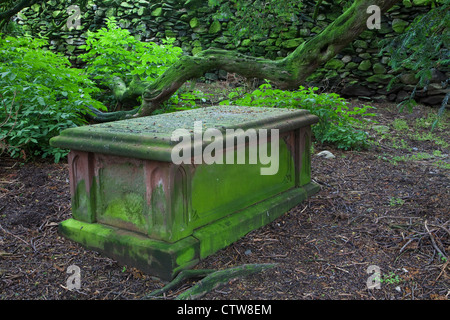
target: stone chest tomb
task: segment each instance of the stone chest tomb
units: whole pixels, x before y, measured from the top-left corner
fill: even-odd
[[[297,205],[320,188],[310,180],[310,126],[319,120],[305,110],[220,106],[192,110],[67,129],[50,141],[51,145],[71,150],[68,157],[73,218],[63,221],[58,230],[68,238],[123,263],[166,280],[172,279],[179,271],[192,267],[202,259],[227,246],[253,230],[267,224]],[[176,137],[177,131],[185,134]],[[271,172],[263,174],[271,166]],[[268,163],[268,154],[273,162]]]

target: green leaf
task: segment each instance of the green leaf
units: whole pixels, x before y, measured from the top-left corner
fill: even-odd
[[[37,97],[37,99],[38,103],[42,106],[45,106],[45,101],[43,97]]]

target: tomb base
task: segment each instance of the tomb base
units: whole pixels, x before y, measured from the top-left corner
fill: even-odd
[[[199,261],[238,240],[246,234],[271,222],[319,190],[318,186],[311,181],[311,126],[319,119],[305,110],[220,106],[68,129],[50,141],[51,145],[71,150],[68,157],[72,212],[72,218],[60,224],[59,231],[64,236],[114,259],[123,264],[134,267],[165,280],[170,280],[181,270],[191,268]],[[178,140],[189,142],[181,145],[183,161],[178,163],[179,149]],[[182,129],[183,136],[174,135]],[[213,133],[214,139],[205,139]]]
[[[319,191],[319,187],[312,182],[302,187],[290,190],[235,213],[194,230],[192,235],[172,243],[150,239],[145,235],[135,232],[99,223],[89,223],[71,219],[63,221],[59,226],[59,232],[64,236],[88,248],[101,253],[117,261],[122,264],[136,267],[144,272],[158,277],[166,281],[171,280],[180,270],[192,268],[202,259],[233,243],[252,231],[266,225],[284,214],[310,196]]]

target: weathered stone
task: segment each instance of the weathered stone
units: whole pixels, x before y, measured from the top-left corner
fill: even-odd
[[[244,39],[243,41],[242,39],[241,46],[244,47],[249,47],[251,45],[252,41],[249,39]]]
[[[394,19],[392,22],[392,26],[393,30],[397,33],[402,33],[409,24],[408,22],[401,19]]]
[[[372,66],[372,62],[371,64],[370,60],[365,60],[361,62],[358,67],[358,70],[365,71],[369,70]]]
[[[395,100],[397,103],[405,100],[406,99],[410,98],[411,94],[411,93],[404,90],[402,90],[397,93],[396,100]]]
[[[375,74],[382,74],[386,72],[386,69],[383,64],[379,63],[375,63],[373,66],[373,70]]]
[[[126,2],[125,1],[121,3],[120,6],[126,8],[131,8],[135,7],[131,4],[132,3]]]
[[[304,39],[302,38],[293,38],[295,39],[290,39],[283,42],[282,43],[281,45],[283,48],[290,49],[298,47],[300,44],[304,42]]]
[[[326,158],[324,159],[333,159],[337,157],[329,151],[325,150],[320,152],[315,156]]]
[[[343,88],[342,93],[343,94],[349,96],[370,96],[374,95],[374,92],[366,87],[363,86],[358,84],[353,84],[355,85],[348,86]]]
[[[367,49],[368,47],[368,45],[366,41],[362,40],[355,40],[353,43],[354,47],[356,48]]]
[[[208,32],[208,29],[204,26],[199,26],[193,29],[193,30],[195,33],[204,34]]]
[[[296,28],[292,28],[285,31],[281,32],[281,34],[279,35],[281,39],[289,39],[296,38],[298,33],[298,30]]]
[[[404,73],[399,76],[400,81],[404,84],[417,84],[419,80],[415,77],[415,74],[411,73]]]
[[[160,17],[162,14],[162,9],[163,8],[159,7],[155,9],[151,12],[151,16],[156,17]]]
[[[430,83],[427,87],[427,91],[429,95],[443,95],[447,94],[450,90],[450,87],[445,87],[445,88],[439,83]]]
[[[442,105],[445,95],[432,95],[420,99],[420,102],[427,105],[439,106]]]
[[[213,81],[217,81],[218,79],[218,75],[214,73],[205,73],[205,79],[208,80]]]
[[[141,16],[144,14],[145,8],[144,7],[140,7],[137,12],[138,15]]]
[[[342,57],[341,61],[345,63],[348,63],[352,61],[352,57],[349,55],[344,55],[346,56]]]
[[[377,74],[367,78],[368,83],[369,82],[373,82],[385,84],[388,84],[393,77],[393,75],[391,74]]]
[[[209,34],[213,34],[217,33],[221,31],[221,23],[219,21],[215,20],[214,20],[210,27],[208,32]]]
[[[374,38],[376,34],[375,33],[374,31],[370,30],[365,30],[360,34],[359,38],[365,40],[369,40]]]
[[[189,23],[190,27],[194,29],[195,28],[199,26],[199,20],[195,17],[193,18],[189,21]]]
[[[203,50],[202,47],[194,47],[192,50],[192,55],[195,55]]]
[[[354,62],[349,62],[346,66],[346,68],[352,70],[352,69],[356,69],[358,66],[358,64]]]
[[[308,37],[311,33],[312,32],[308,29],[304,28],[300,29],[299,30],[299,36],[304,37]]]
[[[432,71],[432,75],[430,81],[432,83],[439,83],[446,80],[449,77],[445,75],[446,74],[434,68],[430,71]]]
[[[340,60],[336,59],[332,59],[325,64],[325,68],[334,70],[338,70],[344,67],[345,63]]]
[[[62,222],[59,227],[59,232],[68,238],[123,263],[169,281],[183,269],[191,268],[202,259],[231,244],[249,232],[268,224],[319,190],[319,186],[311,181],[311,125],[319,121],[306,110],[220,106],[173,113],[68,129],[50,141],[51,145],[71,150],[68,160],[72,206],[72,218]],[[185,142],[183,152],[199,149],[200,154],[211,148],[211,141],[204,142],[201,137],[210,129],[215,129],[223,138],[214,139],[214,154],[223,158],[230,152],[224,150],[224,142],[231,133],[226,130],[244,129],[243,133],[233,137],[239,141],[244,141],[248,129],[258,130],[265,127],[279,130],[279,138],[265,142],[257,140],[254,146],[238,145],[231,153],[232,163],[208,163],[204,158],[195,160],[195,165],[190,157],[185,157],[188,162],[177,164],[173,159],[175,145],[173,138],[175,130],[186,129],[183,133],[175,136]],[[258,148],[270,148],[272,153],[277,152],[277,171],[270,175],[262,175],[261,170],[269,167],[260,160],[250,164],[250,154],[257,154]],[[244,156],[244,164],[236,164],[234,159],[241,152]],[[201,121],[200,128],[196,127],[195,121]]]

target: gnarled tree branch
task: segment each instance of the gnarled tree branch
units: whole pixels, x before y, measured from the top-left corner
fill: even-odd
[[[142,92],[143,101],[140,109],[134,111],[134,117],[147,116],[159,108],[163,102],[167,100],[188,80],[200,77],[207,72],[222,69],[232,73],[237,73],[245,77],[264,79],[270,80],[273,84],[282,89],[296,89],[321,65],[331,59],[360,35],[367,27],[367,20],[370,16],[366,9],[372,5],[377,5],[383,13],[401,0],[355,0],[352,6],[319,34],[313,38],[303,43],[284,59],[278,60],[272,60],[244,55],[237,52],[211,48],[203,51],[194,56],[184,56],[167,70],[152,83],[145,88],[140,84],[139,90],[129,89],[123,91],[133,90],[134,94]]]
[[[220,69],[239,74],[245,77],[259,78],[269,80],[282,89],[291,89],[296,88],[321,65],[331,59],[341,50],[360,35],[367,27],[366,22],[369,16],[366,9],[371,5],[378,5],[382,12],[396,4],[400,0],[355,0],[352,6],[348,9],[323,31],[312,39],[303,43],[293,52],[284,59],[275,61],[262,58],[247,56],[235,52],[217,49],[208,49],[199,53],[195,56],[185,56],[172,66],[153,83],[148,86],[143,95],[143,102],[140,110],[135,116],[147,116],[160,107],[161,103],[165,101],[180,88],[183,83],[192,78],[197,78],[209,71]]]

